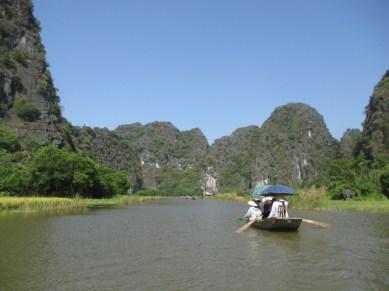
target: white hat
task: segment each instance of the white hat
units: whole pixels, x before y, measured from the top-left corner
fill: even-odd
[[[249,202],[248,200],[248,205],[256,207],[258,206],[257,203],[253,202],[255,201],[250,200]]]

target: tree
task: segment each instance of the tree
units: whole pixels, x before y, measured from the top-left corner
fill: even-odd
[[[70,159],[68,157],[68,153],[55,147],[55,146],[50,145],[40,148],[34,155],[30,163],[31,183],[33,187],[38,193],[46,195],[52,194],[69,195],[72,191],[71,187],[73,176],[73,171]]]

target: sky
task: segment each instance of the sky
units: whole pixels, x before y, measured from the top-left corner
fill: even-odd
[[[315,108],[323,117],[332,135],[339,140],[347,128],[360,128],[365,116],[364,110],[375,86],[389,66],[389,1],[383,0],[293,0],[243,0],[71,0],[33,0],[35,16],[41,21],[43,43],[46,47],[48,63],[61,99],[63,114],[72,124],[113,129],[119,125],[136,122],[171,121],[180,131],[200,127],[210,143],[216,139],[230,134],[239,127],[262,124],[276,107],[293,102],[303,102]]]

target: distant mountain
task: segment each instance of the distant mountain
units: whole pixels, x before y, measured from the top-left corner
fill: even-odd
[[[383,161],[389,161],[389,71],[387,71],[374,89],[373,95],[370,98],[369,103],[366,107],[366,117],[363,126],[363,131],[362,150],[369,159],[375,159]]]
[[[211,146],[210,155],[210,160],[217,170],[218,174],[220,187],[224,190],[237,189],[250,189],[256,183],[280,182],[289,183],[300,183],[304,181],[311,181],[320,175],[331,159],[335,158],[337,150],[337,142],[330,134],[321,115],[313,108],[301,103],[292,103],[277,108],[259,129],[256,125],[236,130],[231,136],[219,139]]]
[[[260,138],[256,141],[255,155],[255,159],[252,176],[253,181],[276,181],[290,183],[299,183],[303,181],[311,181],[319,176],[326,167],[331,159],[335,158],[337,150],[337,141],[332,137],[327,128],[322,116],[313,108],[305,104],[299,103],[291,103],[277,108],[276,108],[269,118],[262,126]]]
[[[174,125],[169,122],[155,122],[144,125],[137,123],[126,125],[120,125],[115,129],[115,133],[119,136],[123,138],[139,152],[143,172],[144,186],[155,188],[157,187],[157,177],[159,172],[165,167],[172,167],[180,169],[184,169],[196,167],[200,172],[205,166],[205,159],[208,149],[208,143],[204,135],[200,129],[194,129],[187,131],[179,131]]]
[[[234,131],[231,136],[227,136],[217,139],[212,145],[209,152],[209,163],[215,170],[217,174],[215,175],[218,181],[219,187],[224,191],[230,191],[238,189],[249,189],[252,185],[251,167],[254,160],[254,151],[257,146],[256,143],[260,134],[260,128],[257,126],[247,126],[249,127],[240,128]]]

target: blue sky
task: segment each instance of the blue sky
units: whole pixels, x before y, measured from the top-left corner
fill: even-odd
[[[331,133],[339,139],[347,128],[360,128],[364,118],[364,111],[374,87],[389,66],[389,0],[312,1],[308,0],[281,1],[243,0],[111,0],[34,0],[35,14],[41,22],[43,39],[55,84],[59,91],[65,116],[72,124],[114,128],[118,125],[135,122],[170,121],[182,131],[199,126],[210,141],[233,132],[237,128],[250,125],[261,125],[276,107],[291,102],[304,102],[316,108],[323,116]]]

